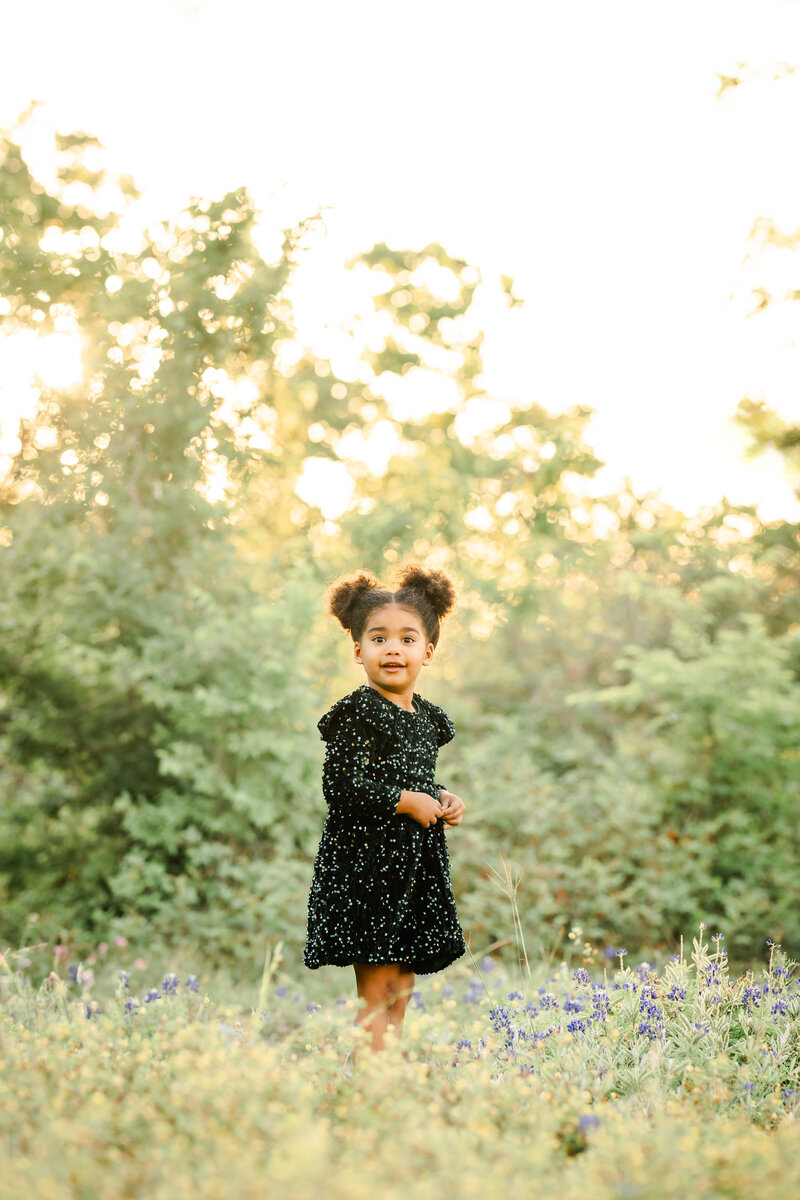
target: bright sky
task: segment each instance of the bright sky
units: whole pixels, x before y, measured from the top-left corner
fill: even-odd
[[[788,230],[800,223],[795,143],[800,117],[800,71],[772,81],[777,63],[800,63],[800,4],[787,0],[406,0],[402,5],[370,0],[297,0],[279,5],[266,0],[44,0],[5,7],[5,44],[25,51],[5,55],[0,85],[0,125],[8,127],[33,98],[46,102],[30,140],[83,128],[101,138],[111,169],[131,173],[145,194],[141,220],[172,216],[192,195],[214,197],[244,184],[276,229],[325,208],[326,231],[312,242],[294,289],[300,337],[320,348],[350,308],[343,260],[378,241],[414,249],[435,240],[480,268],[485,279],[509,273],[526,305],[520,310],[486,309],[486,384],[501,401],[538,403],[554,412],[580,402],[596,409],[587,438],[608,465],[596,490],[628,475],[639,488],[661,488],[666,499],[689,512],[726,494],[735,502],[758,503],[763,517],[800,519],[800,507],[776,455],[744,462],[745,437],[729,422],[741,397],[761,395],[787,417],[800,420],[796,303],[747,320],[752,288],[763,284],[778,294],[800,286],[798,257],[786,251],[746,263],[748,233],[759,214],[773,217]],[[740,61],[760,69],[751,82],[716,99],[717,73],[732,74]]]

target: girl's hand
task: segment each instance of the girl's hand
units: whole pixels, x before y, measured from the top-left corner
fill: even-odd
[[[457,825],[462,822],[465,805],[463,801],[459,796],[440,787],[439,796],[443,810],[441,815],[446,827]]]
[[[405,813],[426,828],[436,824],[437,820],[442,816],[443,808],[439,800],[427,793],[410,791],[403,791],[396,812]]]

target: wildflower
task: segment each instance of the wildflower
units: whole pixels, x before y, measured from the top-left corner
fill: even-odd
[[[590,981],[588,972],[583,968],[577,968],[574,972],[572,977],[575,982],[588,985]]]
[[[190,975],[185,982],[184,986],[195,992],[199,992],[199,985],[197,977],[194,975]]]
[[[610,1005],[609,997],[600,984],[594,986],[592,997],[592,1009],[591,1018],[594,1020],[600,1020],[605,1021]]]
[[[481,965],[482,969],[487,972],[495,969],[496,965],[495,961],[490,957],[487,956],[482,960]]]
[[[129,973],[121,969],[120,969],[118,973],[118,977],[122,984],[125,990],[129,990],[130,981],[130,977]]]
[[[749,1092],[754,1092],[756,1084],[752,1082],[747,1082],[742,1085],[744,1091]]]
[[[106,953],[108,949],[108,944],[104,942],[98,943],[97,949],[98,953],[102,955]]]
[[[64,960],[68,955],[68,949],[66,945],[60,944],[54,945],[54,956],[56,960]]]
[[[587,1129],[599,1127],[600,1123],[599,1117],[591,1113],[587,1113],[580,1118],[579,1125],[580,1132],[586,1132]]]
[[[636,1031],[652,1039],[664,1036],[663,1015],[655,1001],[656,997],[652,987],[644,987],[640,999],[639,1010],[643,1017]]]
[[[569,997],[564,1001],[563,1008],[564,1012],[582,1012],[583,1010],[582,1005],[578,1002]]]
[[[145,1003],[149,1003],[156,1000],[161,999],[160,993],[155,989],[150,989],[147,994],[145,998]]]
[[[282,996],[286,994],[286,990],[288,990],[284,987],[279,987],[281,988],[276,989],[276,995],[278,996]]]
[[[425,1006],[424,1001],[418,990],[415,990],[412,994],[410,999],[414,1007],[418,1009],[424,1010]]]
[[[176,975],[172,973],[168,973],[164,978],[161,986],[165,995],[174,995],[178,988],[178,979]]]
[[[121,936],[116,936],[114,940],[117,947],[123,948],[128,945],[128,938]]]
[[[567,1031],[572,1033],[585,1032],[586,1028],[585,1022],[576,1018],[567,1024]]]

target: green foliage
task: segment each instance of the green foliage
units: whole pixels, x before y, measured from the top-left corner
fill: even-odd
[[[346,640],[320,610],[325,583],[358,565],[380,574],[410,556],[444,565],[458,576],[461,602],[425,688],[455,718],[459,739],[442,754],[441,777],[468,802],[464,826],[449,832],[454,888],[465,933],[481,945],[501,941],[504,924],[488,871],[499,853],[513,853],[524,866],[520,907],[544,955],[577,923],[593,941],[670,947],[686,923],[714,919],[740,958],[755,954],[767,935],[800,945],[796,823],[800,664],[797,526],[724,503],[694,519],[632,489],[590,499],[583,486],[600,464],[583,438],[589,407],[553,414],[534,402],[514,407],[486,392],[476,300],[489,285],[472,265],[433,244],[417,250],[376,245],[349,264],[374,276],[379,335],[350,328],[362,363],[346,380],[314,352],[283,353],[294,337],[287,288],[309,221],[285,233],[281,260],[265,264],[252,241],[257,214],[245,188],[148,226],[136,251],[114,239],[133,184],[89,170],[84,160],[95,139],[79,133],[62,138],[60,174],[52,189],[35,179],[12,138],[2,141],[0,283],[8,331],[80,329],[85,378],[73,388],[44,387],[0,492],[0,937],[13,942],[34,912],[45,937],[66,934],[87,944],[116,933],[200,946],[209,961],[253,962],[267,938],[284,938],[287,955],[299,960],[313,859],[324,813],[316,720],[329,703],[361,680],[345,670]],[[319,456],[340,465],[353,483],[352,503],[334,520],[296,491],[306,462]],[[65,185],[117,186],[120,212],[64,201]],[[433,413],[409,406],[404,388],[422,381],[438,399]],[[390,446],[384,471],[373,470],[359,449],[380,435]],[[514,307],[513,281],[503,276],[499,290]]]

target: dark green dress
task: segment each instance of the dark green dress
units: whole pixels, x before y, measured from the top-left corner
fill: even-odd
[[[407,814],[394,813],[402,790],[419,791],[438,796],[435,771],[438,748],[456,736],[452,723],[441,708],[414,694],[415,713],[405,710],[365,684],[336,703],[318,724],[326,749],[322,788],[328,806],[315,863],[308,902],[307,941],[302,960],[310,970],[326,964],[344,966],[356,963],[400,963],[417,974],[439,972],[466,952],[451,887],[446,836],[442,820],[427,829]]]

